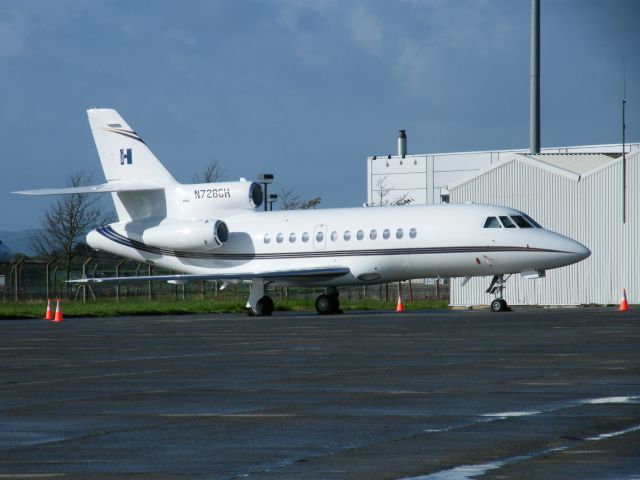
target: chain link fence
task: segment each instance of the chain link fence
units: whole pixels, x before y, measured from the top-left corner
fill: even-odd
[[[156,281],[145,281],[122,284],[113,283],[97,284],[67,284],[67,267],[60,259],[47,259],[23,259],[7,263],[0,263],[0,291],[4,302],[30,301],[61,297],[71,300],[84,302],[99,299],[109,299],[124,300],[128,298],[146,298],[151,301],[158,299],[216,299],[246,301],[250,286],[246,283],[226,283],[218,281],[197,281],[179,285]],[[69,278],[74,279],[89,277],[123,277],[178,273],[132,261],[97,257],[77,258],[71,262]],[[404,300],[449,300],[449,279],[419,279],[402,283],[401,287]],[[390,284],[344,287],[339,288],[342,298],[353,300],[372,299],[394,301],[397,297],[399,284]],[[324,292],[324,288],[273,287],[266,289],[274,299],[313,300]]]

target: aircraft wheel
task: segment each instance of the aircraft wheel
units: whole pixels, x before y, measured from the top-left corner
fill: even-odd
[[[504,300],[500,299],[495,299],[490,303],[490,308],[492,312],[499,312],[504,310],[506,306],[506,302]]]
[[[316,300],[315,305],[317,312],[322,315],[327,314],[333,314],[338,313],[339,309],[339,301],[337,296],[333,295],[324,294],[319,296]]]
[[[500,311],[511,311],[511,309],[508,305],[506,301],[504,299],[500,299],[502,304],[502,310]]]
[[[274,304],[272,299],[267,296],[262,296],[258,301],[255,308],[255,315],[260,316],[271,316],[274,309]]]

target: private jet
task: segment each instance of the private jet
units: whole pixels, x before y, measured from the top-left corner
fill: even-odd
[[[139,136],[114,109],[89,109],[87,113],[106,181],[102,185],[21,191],[16,193],[31,195],[63,195],[83,193],[111,193],[119,221],[92,230],[86,237],[89,247],[180,273],[169,275],[77,279],[79,283],[127,282],[155,280],[181,284],[192,281],[250,282],[250,293],[246,305],[248,314],[262,316],[272,315],[274,303],[265,293],[266,287],[274,285],[324,287],[326,292],[317,297],[315,304],[318,314],[340,313],[339,286],[368,285],[431,277],[459,277],[492,276],[487,292],[495,296],[490,305],[493,311],[509,310],[503,294],[507,277],[516,273],[528,278],[544,277],[546,270],[570,265],[589,257],[590,250],[578,242],[544,228],[524,212],[503,206],[474,204],[452,204],[328,209],[266,212],[259,209],[264,200],[261,185],[242,179],[232,182],[179,184]]]

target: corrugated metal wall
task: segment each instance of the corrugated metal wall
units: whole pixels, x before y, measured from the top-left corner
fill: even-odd
[[[452,189],[451,201],[457,203],[469,201],[505,205],[525,211],[545,227],[575,239],[589,247],[592,252],[592,256],[576,265],[548,271],[545,279],[526,280],[515,274],[508,282],[505,297],[509,304],[571,305],[580,304],[618,304],[624,287],[630,303],[640,303],[640,272],[639,171],[640,153],[627,156],[627,223],[622,223],[622,160],[615,162],[603,169],[582,177],[579,182],[516,160],[507,163]],[[491,277],[473,278],[466,286],[461,287],[462,279],[451,279],[451,305],[487,305],[492,297],[485,292]]]

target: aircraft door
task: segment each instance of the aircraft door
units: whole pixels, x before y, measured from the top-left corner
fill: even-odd
[[[314,227],[313,238],[313,245],[315,250],[323,250],[326,248],[327,224],[319,224]]]

